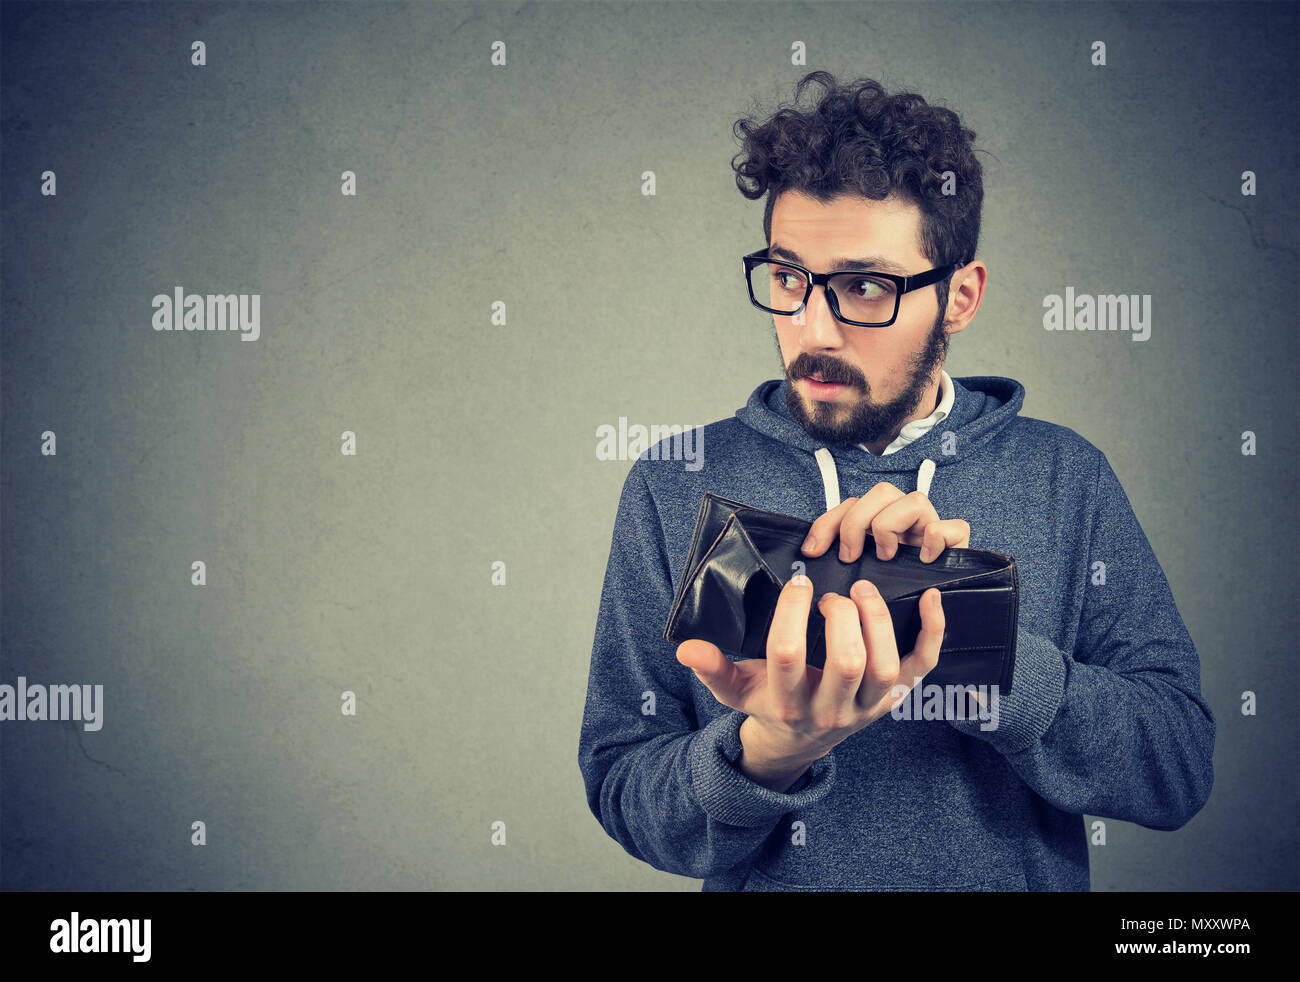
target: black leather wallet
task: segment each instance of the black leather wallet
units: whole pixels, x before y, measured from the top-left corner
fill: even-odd
[[[919,599],[926,588],[940,589],[946,627],[938,664],[922,684],[997,684],[1001,693],[1010,692],[1014,665],[1019,600],[1016,564],[1011,556],[979,549],[948,547],[930,563],[920,561],[920,548],[900,543],[892,560],[877,559],[873,537],[868,532],[861,558],[849,564],[839,560],[837,542],[818,557],[805,557],[799,549],[813,523],[738,503],[710,492],[703,496],[687,558],[664,632],[664,639],[675,644],[688,639],[707,639],[728,655],[740,658],[765,658],[768,631],[780,590],[802,565],[814,588],[814,604],[808,616],[806,663],[821,668],[825,662],[824,620],[815,603],[827,591],[847,596],[852,583],[865,578],[877,587],[890,612],[900,658],[912,651],[921,626]]]

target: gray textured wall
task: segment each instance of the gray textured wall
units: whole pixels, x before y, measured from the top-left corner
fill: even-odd
[[[779,375],[769,319],[746,303],[738,257],[762,245],[761,207],[734,190],[732,122],[752,108],[772,109],[814,67],[913,89],[960,112],[988,153],[982,258],[992,274],[981,312],[948,353],[951,375],[1012,375],[1027,386],[1025,413],[1072,427],[1108,454],[1158,555],[1202,658],[1203,689],[1218,719],[1215,791],[1202,813],[1175,834],[1116,822],[1092,856],[1094,890],[1296,888],[1296,8],[1292,5],[725,3],[3,5],[3,629],[0,680],[103,684],[103,729],[67,722],[3,722],[0,881],[6,889],[698,889],[628,857],[588,812],[575,757],[595,616],[618,493],[630,462],[596,460],[595,427],[620,418],[696,425],[731,415],[760,380]],[[1065,289],[1152,294],[1152,337],[1044,332],[1042,298]],[[188,292],[261,294],[261,338],[153,331],[151,297],[180,285]],[[1242,171],[1257,172],[1259,195],[1240,195]],[[1088,63],[1094,39],[1109,47],[1104,69]],[[1242,691],[1258,693],[1258,716],[1241,715]],[[342,171],[357,172],[358,195],[340,194]],[[193,40],[206,42],[207,66],[189,64]],[[206,822],[208,845],[191,846],[192,821]],[[57,196],[39,193],[44,170],[57,173]],[[507,43],[507,65],[489,64],[493,41]],[[191,585],[193,560],[207,563],[207,586]],[[341,714],[342,691],[357,693],[357,716]],[[1257,433],[1258,454],[1242,456],[1242,431]],[[508,846],[490,844],[494,821],[506,822]],[[342,431],[357,433],[356,456],[340,453]],[[656,172],[657,195],[641,195],[644,170]],[[492,562],[506,563],[506,586],[491,584]],[[808,63],[791,65],[791,43],[803,41]],[[490,322],[495,300],[507,303],[507,324]]]

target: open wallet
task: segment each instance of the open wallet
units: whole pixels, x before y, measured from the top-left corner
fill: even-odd
[[[924,685],[997,685],[1002,694],[1010,692],[1014,665],[1019,601],[1017,568],[1013,557],[980,549],[947,547],[930,563],[920,561],[920,548],[900,543],[893,559],[877,559],[873,537],[868,531],[861,558],[848,564],[839,560],[837,542],[818,557],[807,557],[799,550],[813,523],[753,507],[707,492],[703,496],[685,566],[664,632],[664,639],[675,644],[691,638],[710,641],[726,654],[738,658],[765,658],[768,632],[780,590],[800,570],[811,579],[815,595],[808,617],[806,663],[821,669],[825,662],[825,622],[815,603],[828,591],[848,597],[852,583],[865,578],[875,586],[888,606],[900,659],[913,649],[921,627],[919,599],[931,586],[940,590],[945,626],[938,664],[923,680]]]

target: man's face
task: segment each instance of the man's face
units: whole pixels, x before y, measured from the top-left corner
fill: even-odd
[[[895,323],[881,328],[860,327],[839,322],[830,309],[823,287],[815,287],[801,316],[774,316],[778,344],[788,381],[788,408],[809,434],[827,443],[849,445],[863,443],[879,454],[907,421],[929,415],[937,401],[938,372],[946,353],[947,339],[934,285],[903,294]],[[771,258],[789,259],[817,273],[845,268],[840,259],[871,260],[876,269],[901,275],[917,274],[934,266],[920,251],[920,208],[895,196],[882,201],[847,195],[824,205],[799,192],[783,192],[775,202],[771,224]],[[813,376],[833,384],[819,384]]]

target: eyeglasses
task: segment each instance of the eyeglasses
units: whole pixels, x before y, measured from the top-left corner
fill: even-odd
[[[817,274],[790,262],[770,260],[765,248],[742,258],[751,303],[760,309],[783,316],[792,316],[804,309],[814,287],[820,284],[826,288],[828,302],[835,317],[846,324],[865,327],[883,327],[891,325],[897,318],[902,295],[937,282],[967,264],[960,262],[905,277],[888,273],[841,270]],[[760,296],[769,302],[760,302]]]

